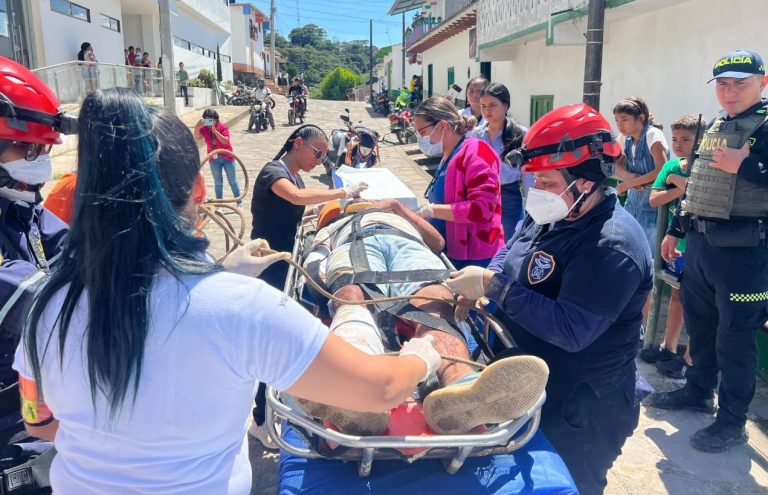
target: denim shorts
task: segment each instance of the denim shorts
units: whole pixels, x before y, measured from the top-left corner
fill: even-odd
[[[363,239],[369,266],[371,271],[382,272],[394,272],[427,269],[447,269],[441,258],[436,255],[424,244],[398,235],[383,234],[370,236]],[[353,273],[352,264],[349,254],[352,243],[344,243],[334,248],[328,258],[326,269],[328,286],[332,286],[334,282],[340,275]],[[424,282],[401,282],[403,283],[377,284],[378,288],[384,296],[404,296],[413,294],[428,283]],[[362,271],[361,267],[356,267],[357,271]]]
[[[652,256],[656,253],[657,221],[657,209],[651,206],[649,202],[650,193],[650,189],[645,188],[641,190],[631,189],[627,192],[627,198],[624,207],[638,222],[643,229],[648,241]]]

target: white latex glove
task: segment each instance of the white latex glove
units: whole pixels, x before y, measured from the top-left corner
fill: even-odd
[[[355,198],[360,196],[360,193],[368,189],[368,184],[364,182],[360,182],[358,183],[354,183],[348,184],[343,188],[346,194],[346,199],[350,199]]]
[[[263,239],[254,239],[237,248],[222,261],[222,265],[227,271],[248,276],[258,277],[264,270],[274,263],[289,256],[287,253],[277,253],[265,255],[261,255],[261,251],[270,249],[268,242]]]
[[[425,374],[419,382],[426,381],[431,375],[437,371],[442,359],[433,346],[434,339],[432,335],[428,335],[423,337],[414,337],[407,341],[402,347],[399,353],[400,356],[411,355],[416,356],[425,362],[427,370]]]
[[[434,216],[433,207],[433,203],[427,203],[427,204],[419,208],[416,212],[421,217],[426,219],[435,217]]]
[[[484,276],[486,269],[476,266],[469,266],[457,272],[451,273],[451,278],[445,281],[446,286],[453,292],[473,301],[485,296],[485,291]]]
[[[312,208],[312,213],[313,215],[318,216],[325,203],[319,203]]]

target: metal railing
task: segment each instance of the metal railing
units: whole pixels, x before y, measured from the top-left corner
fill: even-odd
[[[162,105],[163,97],[163,78],[161,69],[136,67],[104,63],[96,63],[77,61],[71,61],[60,64],[33,70],[54,92],[62,104],[75,103],[82,101],[86,95],[98,89],[108,89],[120,87],[132,89],[139,94],[148,98],[148,103]],[[175,93],[178,94],[177,82],[175,82]]]

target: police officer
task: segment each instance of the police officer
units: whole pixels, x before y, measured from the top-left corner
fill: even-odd
[[[4,57],[0,57],[0,387],[5,392],[15,384],[17,376],[11,365],[24,320],[22,312],[35,284],[41,280],[66,233],[66,225],[54,215],[42,207],[40,190],[44,182],[50,180],[52,176],[50,150],[53,145],[61,143],[60,132],[74,132],[75,122],[73,118],[60,113],[58,100],[51,90],[28,69]],[[0,416],[12,411],[18,412],[18,392],[0,394]]]
[[[581,494],[601,494],[607,482],[606,473],[639,422],[639,408],[634,357],[639,340],[643,306],[652,284],[651,253],[641,226],[617,202],[615,191],[603,185],[621,151],[610,132],[610,124],[597,112],[585,104],[564,106],[545,115],[530,128],[519,151],[506,155],[509,162],[535,174],[535,186],[529,190],[526,205],[527,216],[521,230],[494,259],[487,269],[471,266],[453,274],[446,284],[456,293],[471,300],[485,296],[498,305],[498,313],[523,351],[544,358],[551,370],[540,427],[567,464]]]
[[[693,365],[686,373],[687,383],[683,388],[671,392],[652,394],[648,405],[670,409],[691,409],[713,413],[713,395],[720,371],[719,408],[714,423],[696,432],[690,441],[694,447],[705,452],[719,452],[748,440],[745,426],[747,410],[755,392],[757,359],[756,333],[768,317],[768,250],[766,246],[766,223],[768,216],[768,101],[761,99],[761,93],[768,83],[762,58],[754,51],[738,50],[718,59],[713,68],[716,96],[723,110],[708,126],[691,169],[686,194],[662,244],[661,257],[670,261],[681,254],[674,249],[678,238],[685,236],[687,240],[685,268],[681,294]]]

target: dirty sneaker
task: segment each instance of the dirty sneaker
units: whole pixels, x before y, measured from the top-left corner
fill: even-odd
[[[500,423],[520,417],[527,412],[536,404],[545,388],[549,372],[546,362],[534,356],[516,356],[503,359],[493,363],[480,372],[471,374],[448,386],[435,391],[428,395],[424,401],[423,408],[426,421],[435,432],[443,434],[459,434],[466,433],[479,425]]]
[[[655,363],[655,367],[659,373],[668,377],[676,379],[680,379],[684,378],[685,373],[687,366],[683,358],[677,354],[672,359],[664,360],[660,360]]]
[[[660,361],[666,361],[674,359],[676,355],[675,353],[667,349],[663,345],[658,347],[654,347],[643,349],[639,353],[640,359],[650,364],[656,363]]]
[[[704,412],[712,414],[716,411],[713,396],[706,397],[699,394],[692,390],[690,386],[681,387],[683,388],[668,392],[658,392],[652,393],[645,401],[645,405],[665,409],[687,409]]]
[[[709,426],[699,430],[691,437],[690,442],[693,447],[703,452],[716,453],[724,451],[734,446],[748,442],[748,434],[743,426],[738,426],[716,419],[714,423]]]
[[[335,407],[303,399],[296,397],[292,397],[306,413],[316,418],[328,421],[334,425],[343,433],[361,436],[379,435],[387,429],[390,419],[390,412],[375,413],[354,411]]]

